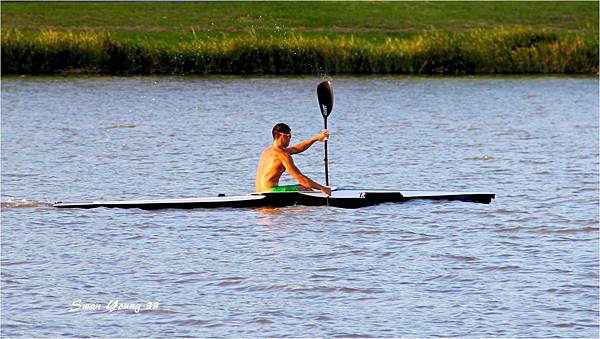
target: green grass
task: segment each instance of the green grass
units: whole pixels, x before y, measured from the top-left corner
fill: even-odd
[[[457,32],[470,31],[480,28],[511,27],[517,25],[536,30],[548,29],[557,32],[598,32],[598,1],[581,2],[250,2],[138,3],[62,3],[50,2],[36,3],[22,2],[16,3],[2,2],[2,28],[35,29],[55,29],[152,32],[175,32],[192,30],[237,32],[250,30],[267,31],[287,30],[297,32],[315,31],[320,32],[418,32],[432,28],[441,31]]]
[[[261,36],[250,34],[219,39],[199,39],[173,44],[148,40],[135,40],[113,37],[110,33],[45,31],[36,33],[7,30],[2,34],[2,68],[4,73],[22,73],[39,74],[61,72],[74,72],[124,74],[360,74],[471,74],[510,73],[598,73],[598,39],[585,39],[578,35],[560,35],[553,33],[540,33],[523,29],[498,29],[458,33],[432,32],[418,35],[408,39],[389,38],[383,43],[367,41],[353,36],[330,38],[325,36],[309,37],[302,34],[290,34],[286,36]]]
[[[1,2],[2,16],[2,73],[50,73],[73,72],[123,74],[280,74],[349,73],[471,74],[490,73],[598,73],[598,2],[275,2],[113,3]]]

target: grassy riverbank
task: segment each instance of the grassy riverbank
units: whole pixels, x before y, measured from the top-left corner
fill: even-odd
[[[402,2],[288,3],[273,2],[215,3],[8,3],[2,2],[2,70],[4,74],[36,74],[73,72],[119,74],[302,74],[337,73],[372,74],[385,73],[400,74],[580,73],[593,74],[598,72],[598,2],[572,2],[550,3],[543,2],[439,3]]]
[[[201,39],[175,44],[160,42],[115,38],[109,33],[79,33],[48,31],[25,34],[19,31],[4,31],[2,37],[2,68],[4,73],[44,74],[64,71],[92,73],[125,74],[346,74],[482,74],[505,73],[594,73],[598,71],[598,40],[587,40],[576,35],[561,36],[550,33],[539,33],[518,29],[506,30],[500,29],[460,33],[447,33],[435,32],[420,34],[408,39],[390,38],[381,43],[353,37],[307,37],[303,35],[290,34],[282,37],[250,34],[218,39]]]

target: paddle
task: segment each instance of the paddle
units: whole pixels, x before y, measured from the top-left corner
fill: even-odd
[[[324,128],[327,129],[327,119],[331,112],[333,107],[333,93],[332,84],[330,80],[319,83],[317,89],[317,93],[318,97],[319,105],[324,121]],[[327,138],[324,141],[325,159],[324,157],[325,164],[325,168],[326,186],[329,186],[328,171],[328,161],[327,142]]]

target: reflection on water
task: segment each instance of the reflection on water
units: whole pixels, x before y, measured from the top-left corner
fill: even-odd
[[[402,204],[384,204],[355,210],[302,206],[279,208],[149,211],[108,209],[62,210],[51,208],[49,202],[192,197],[245,194],[253,191],[255,167],[260,151],[271,143],[270,129],[276,121],[290,124],[298,141],[313,136],[323,128],[315,90],[321,78],[281,78],[29,77],[2,79],[2,144],[1,327],[3,336],[135,337],[142,336],[250,337],[325,336],[425,337],[434,336],[487,337],[598,337],[598,186],[598,109],[597,78],[457,78],[367,77],[334,79],[336,105],[328,121],[332,133],[328,146],[332,186],[371,188],[492,191],[498,195],[491,205],[450,202],[413,201]],[[294,159],[299,168],[312,179],[323,182],[323,149],[319,143]],[[75,300],[105,306],[112,301],[142,305],[139,313],[129,310],[70,310]],[[291,184],[294,180],[285,174],[281,184]]]

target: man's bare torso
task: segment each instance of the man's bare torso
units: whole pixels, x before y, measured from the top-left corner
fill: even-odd
[[[285,169],[284,165],[280,159],[281,153],[285,151],[273,146],[272,146],[265,149],[261,154],[257,170],[256,181],[256,192],[260,192],[267,191],[274,187],[278,186],[279,180]]]
[[[317,189],[329,195],[331,194],[330,188],[321,185],[307,177],[295,166],[291,155],[301,153],[308,149],[311,145],[318,141],[323,141],[328,137],[329,133],[325,128],[319,135],[299,143],[289,148],[289,144],[291,137],[291,130],[287,133],[279,132],[274,138],[273,145],[267,148],[262,152],[257,169],[256,179],[255,183],[256,187],[256,192],[261,192],[268,191],[275,187],[279,186],[279,181],[283,173],[287,171],[298,183],[296,186],[298,190],[308,190]]]

